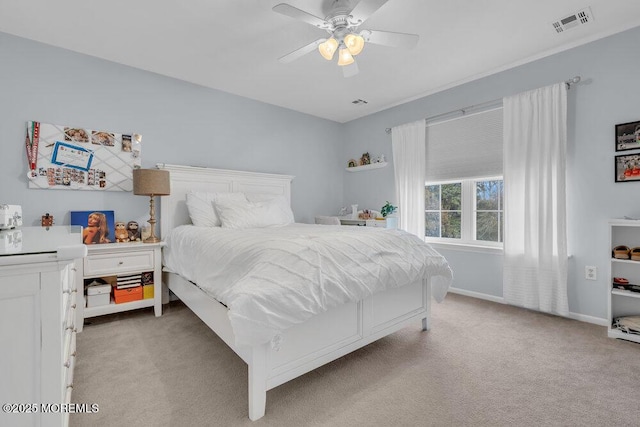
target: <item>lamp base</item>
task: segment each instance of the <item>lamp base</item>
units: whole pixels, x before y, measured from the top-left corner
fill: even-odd
[[[152,194],[150,197],[150,219],[147,221],[150,225],[150,236],[143,240],[143,243],[157,243],[162,241],[155,234],[155,226],[156,222],[155,217],[155,212],[154,197]]]

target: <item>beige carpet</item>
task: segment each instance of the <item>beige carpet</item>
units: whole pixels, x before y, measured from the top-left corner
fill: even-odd
[[[75,373],[73,403],[98,403],[100,411],[94,414],[72,414],[70,426],[471,426],[640,426],[640,344],[606,338],[606,328],[449,293],[443,304],[433,304],[433,326],[429,332],[421,332],[419,322],[392,335],[268,392],[266,416],[253,423],[247,418],[247,366],[187,308],[178,302],[166,307],[162,317],[155,318],[150,309],[92,319],[77,339],[78,357]]]

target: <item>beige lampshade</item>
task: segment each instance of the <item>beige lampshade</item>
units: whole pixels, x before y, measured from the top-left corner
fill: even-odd
[[[133,169],[133,193],[136,195],[150,195],[162,196],[170,194],[170,176],[169,171],[158,169]]]
[[[338,43],[335,38],[331,37],[331,38],[320,44],[318,47],[320,54],[327,60],[332,60],[333,57],[338,47]]]
[[[362,52],[365,43],[363,37],[359,35],[355,34],[349,34],[344,37],[344,43],[347,49],[348,49],[352,56],[355,56]]]
[[[339,50],[339,56],[338,65],[340,66],[344,66],[352,64],[354,61],[354,59],[348,49],[344,48]]]

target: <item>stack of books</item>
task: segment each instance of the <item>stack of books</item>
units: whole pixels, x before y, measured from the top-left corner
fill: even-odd
[[[141,286],[142,282],[142,278],[140,272],[136,274],[124,275],[117,275],[116,289],[125,289],[134,287]]]

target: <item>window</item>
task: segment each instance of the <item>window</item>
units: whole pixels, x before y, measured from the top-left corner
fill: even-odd
[[[462,193],[462,183],[457,183],[435,184],[426,186],[425,205],[425,234],[427,237],[448,238],[461,239]]]
[[[503,181],[501,177],[468,179],[455,182],[429,183],[425,186],[425,237],[431,241],[447,241],[465,244],[496,246],[501,246],[503,239],[504,222],[503,199]]]
[[[426,137],[425,234],[425,239],[431,242],[443,242],[474,246],[489,246],[502,248],[504,224],[502,167],[503,135],[503,108],[494,106],[479,112],[465,111],[461,117],[450,118],[431,123],[427,122]]]
[[[487,241],[503,243],[503,224],[504,220],[503,207],[503,179],[494,179],[492,180],[475,181],[476,194],[475,199],[475,223],[474,227],[475,233],[475,240],[482,241]]]

